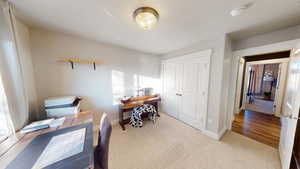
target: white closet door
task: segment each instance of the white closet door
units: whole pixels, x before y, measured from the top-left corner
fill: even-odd
[[[205,124],[207,109],[209,74],[209,69],[211,50],[203,51],[168,60],[164,62],[163,67],[163,107],[165,112],[170,115],[194,127],[199,129],[203,129]]]
[[[176,118],[178,117],[177,106],[177,101],[176,92],[178,87],[177,84],[176,71],[177,65],[173,63],[165,63],[164,66],[164,83],[163,81],[164,87],[164,98],[163,96],[164,111],[168,114]]]
[[[209,57],[202,57],[198,59],[191,59],[183,63],[183,67],[182,69],[183,73],[182,84],[182,88],[179,92],[179,119],[190,125],[197,128],[202,129],[204,124],[205,116],[207,108],[207,95],[208,87],[209,61]]]

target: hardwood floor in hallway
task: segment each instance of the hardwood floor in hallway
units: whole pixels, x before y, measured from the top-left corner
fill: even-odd
[[[236,132],[250,138],[262,143],[266,144],[275,148],[278,148],[279,141],[280,137],[280,133],[281,127],[280,118],[276,117],[272,115],[265,114],[248,110],[244,110],[237,115],[236,114],[232,125],[232,131]]]

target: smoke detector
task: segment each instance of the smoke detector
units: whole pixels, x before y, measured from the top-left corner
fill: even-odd
[[[253,4],[254,3],[249,3],[245,4],[239,7],[232,10],[231,10],[230,14],[232,15],[230,16],[239,16],[240,15],[245,11],[250,8]]]

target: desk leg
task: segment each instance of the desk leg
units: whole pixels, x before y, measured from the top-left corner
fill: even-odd
[[[154,103],[156,104],[154,105],[157,112],[157,116],[160,117],[158,109],[158,103]]]
[[[123,111],[120,107],[119,110],[119,123],[123,131],[124,129],[125,131],[125,125],[124,122],[125,124],[123,114],[125,113]]]

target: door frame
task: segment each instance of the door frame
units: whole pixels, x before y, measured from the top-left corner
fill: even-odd
[[[253,47],[245,49],[233,51],[232,65],[230,81],[230,86],[232,86],[232,90],[229,91],[228,101],[227,118],[228,119],[227,124],[228,129],[231,130],[232,126],[232,123],[234,119],[235,107],[235,98],[237,94],[237,83],[238,75],[239,63],[240,59],[246,56],[251,56],[263,54],[278,53],[276,52],[292,50],[296,45],[300,43],[300,39],[294,39],[296,40],[285,41],[283,42],[270,44],[257,47]]]
[[[299,90],[300,90],[298,85],[299,81],[299,72],[300,52],[300,44],[294,47],[298,50],[295,51],[293,49],[291,52],[291,61],[289,66],[289,70],[288,79],[289,80],[293,79],[291,84],[288,80],[287,89],[295,89],[291,91],[289,91],[285,94],[284,109],[284,113],[282,116],[282,130],[281,132],[279,146],[279,154],[282,166],[283,169],[290,169],[291,159],[293,156],[294,140],[296,132],[297,124],[299,121],[299,112],[300,102],[299,104],[300,99]],[[298,74],[297,78],[291,78],[290,76],[296,75],[294,74]],[[296,84],[297,86],[294,85]]]
[[[245,71],[244,73],[245,60],[244,58],[240,58],[238,64],[237,80],[236,85],[237,91],[235,95],[234,110],[235,114],[238,114],[239,113],[241,109],[240,105],[242,94],[244,79],[245,79],[244,77]]]
[[[263,60],[258,61],[246,62],[246,66],[245,67],[246,71],[244,73],[244,83],[243,90],[242,92],[242,88],[238,91],[236,92],[241,94],[243,98],[242,103],[242,109],[245,109],[246,102],[247,98],[246,94],[248,86],[249,80],[249,74],[247,71],[248,67],[252,65],[269,64],[279,64],[288,63],[290,59],[288,58],[281,58],[277,59],[273,59]],[[283,88],[279,91],[283,97],[282,93],[284,90],[285,85],[286,81],[286,78],[284,78],[280,83]],[[287,66],[284,66],[282,70],[283,73],[287,73]],[[236,108],[240,103],[240,101],[238,99],[235,106]],[[238,114],[240,112],[235,112],[235,114]],[[280,103],[281,103],[283,99],[282,99]]]

